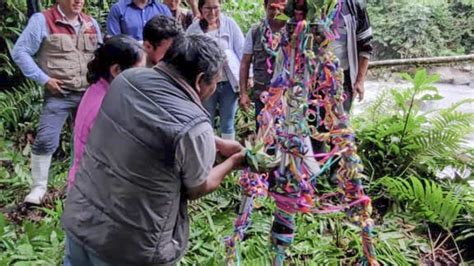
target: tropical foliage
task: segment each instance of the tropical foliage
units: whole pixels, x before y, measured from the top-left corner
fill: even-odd
[[[463,113],[456,110],[461,106],[474,100],[468,99],[454,104],[447,108],[427,112],[423,110],[428,101],[435,102],[443,98],[432,84],[438,80],[438,76],[427,76],[426,70],[417,71],[415,76],[411,77],[407,74],[402,75],[406,80],[412,82],[412,87],[405,90],[398,88],[383,91],[369,108],[366,116],[359,116],[353,121],[359,130],[358,135],[360,139],[359,145],[369,169],[367,173],[371,176],[402,175],[406,173],[421,177],[427,175],[432,176],[447,166],[452,166],[456,168],[472,167],[473,157],[473,150],[466,143],[464,137],[473,130],[474,113]]]
[[[436,175],[446,167],[474,170],[474,151],[465,144],[464,137],[472,131],[474,115],[460,112],[459,107],[473,100],[467,100],[442,109],[427,112],[425,106],[441,98],[434,84],[438,77],[429,75],[422,69],[414,75],[402,74],[409,86],[383,91],[365,113],[353,119],[358,138],[359,151],[366,167],[367,179],[364,184],[373,200],[377,234],[375,241],[378,258],[385,265],[447,264],[472,263],[474,259],[471,249],[474,243],[474,191],[463,179],[439,180]],[[50,190],[44,206],[29,211],[18,205],[27,191],[30,182],[29,155],[41,106],[42,88],[23,78],[10,59],[8,52],[26,22],[26,1],[0,0],[0,31],[0,80],[7,81],[0,92],[0,223],[0,265],[59,265],[62,261],[64,246],[64,236],[59,219],[63,209],[64,183],[69,165],[70,129],[64,129],[61,147],[55,157],[50,176]],[[472,23],[472,1],[425,1],[422,6],[420,1],[368,1],[377,42],[387,54],[379,53],[380,57],[406,57],[467,52],[472,49],[472,28],[467,23]],[[347,220],[344,213],[327,215],[297,215],[298,229],[295,242],[290,251],[288,263],[292,265],[353,265],[362,253],[362,244],[359,235],[360,229]],[[179,265],[222,265],[224,253],[223,237],[232,233],[232,224],[239,206],[240,192],[236,182],[239,172],[227,177],[221,188],[212,194],[189,205],[191,224],[189,252]],[[271,199],[259,199],[252,215],[252,224],[239,251],[242,255],[242,265],[268,265],[271,260],[268,235],[275,206]],[[247,0],[230,0],[224,2],[224,9],[233,16],[245,31],[263,16],[264,10],[259,2]],[[242,138],[254,130],[253,114],[239,111],[237,118],[237,133]],[[99,23],[104,24],[108,8],[113,1],[88,1],[88,12],[98,18]],[[319,181],[322,190],[329,191],[335,187],[330,181],[323,178]],[[54,1],[41,1],[46,7]]]
[[[372,26],[374,31],[375,43],[376,57],[380,59],[424,57],[428,56],[451,55],[459,53],[469,53],[473,50],[474,36],[474,3],[472,0],[462,1],[421,1],[399,0],[395,1],[379,0],[367,1]]]

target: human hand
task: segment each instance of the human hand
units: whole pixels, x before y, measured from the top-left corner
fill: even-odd
[[[227,140],[219,138],[216,138],[216,147],[219,153],[222,155],[227,158],[232,156],[237,153],[243,150],[243,146],[238,142],[233,140]]]
[[[245,93],[240,95],[240,99],[239,102],[242,109],[246,112],[248,112],[249,107],[250,105],[250,101],[249,96]]]
[[[62,94],[66,94],[66,93],[61,87],[61,86],[63,83],[62,81],[54,78],[50,78],[46,83],[45,85],[46,87],[52,94],[57,95]]]
[[[245,151],[243,148],[241,151],[236,153],[232,155],[229,159],[232,160],[233,167],[231,168],[235,169],[242,168],[245,164]]]
[[[353,87],[353,98],[354,98],[358,95],[359,102],[363,100],[364,98],[365,89],[364,86],[364,82],[362,81],[356,81],[356,82]]]

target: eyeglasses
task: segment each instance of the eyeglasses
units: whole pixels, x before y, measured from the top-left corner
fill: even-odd
[[[209,12],[214,11],[220,11],[220,8],[222,7],[218,6],[204,6],[202,7],[203,11]]]

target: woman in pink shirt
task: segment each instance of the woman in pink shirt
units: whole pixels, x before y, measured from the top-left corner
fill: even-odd
[[[68,192],[74,183],[76,170],[78,169],[80,160],[86,144],[89,133],[93,125],[102,102],[113,79],[122,71],[128,68],[134,67],[145,66],[146,61],[146,57],[142,47],[137,41],[132,38],[125,35],[119,35],[110,38],[99,48],[95,52],[95,57],[88,65],[88,69],[87,78],[89,83],[92,84],[85,93],[78,108],[74,129],[74,157],[73,164],[69,172],[68,181]]]

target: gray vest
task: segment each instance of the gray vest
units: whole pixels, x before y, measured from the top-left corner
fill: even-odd
[[[268,68],[267,61],[270,56],[265,50],[265,48],[262,42],[262,36],[264,33],[265,28],[264,21],[261,22],[252,26],[251,30],[253,45],[253,53],[252,62],[253,68],[254,90],[254,98],[258,98],[261,92],[265,91],[268,87],[273,76],[273,73],[268,73]],[[276,59],[275,58],[271,56],[270,61],[273,67]],[[284,26],[281,30],[282,33],[285,34],[285,29]]]
[[[264,46],[261,40],[262,38],[264,27],[264,21],[255,25],[251,29],[253,44],[253,58],[252,62],[253,66],[254,80],[256,86],[259,90],[262,87],[266,89],[272,77],[272,74],[268,73],[267,59],[269,58],[269,54],[265,50]],[[274,58],[271,58],[272,66],[274,62]]]
[[[200,123],[210,123],[207,113],[200,104],[193,101],[189,94],[164,72],[152,69],[129,69],[113,81],[92,129],[76,177],[75,185],[68,195],[62,221],[66,232],[76,241],[104,260],[114,265],[166,265],[175,263],[184,255],[187,247],[189,226],[187,207],[187,200],[184,193],[180,175],[175,169],[175,147],[182,136],[191,128]]]

